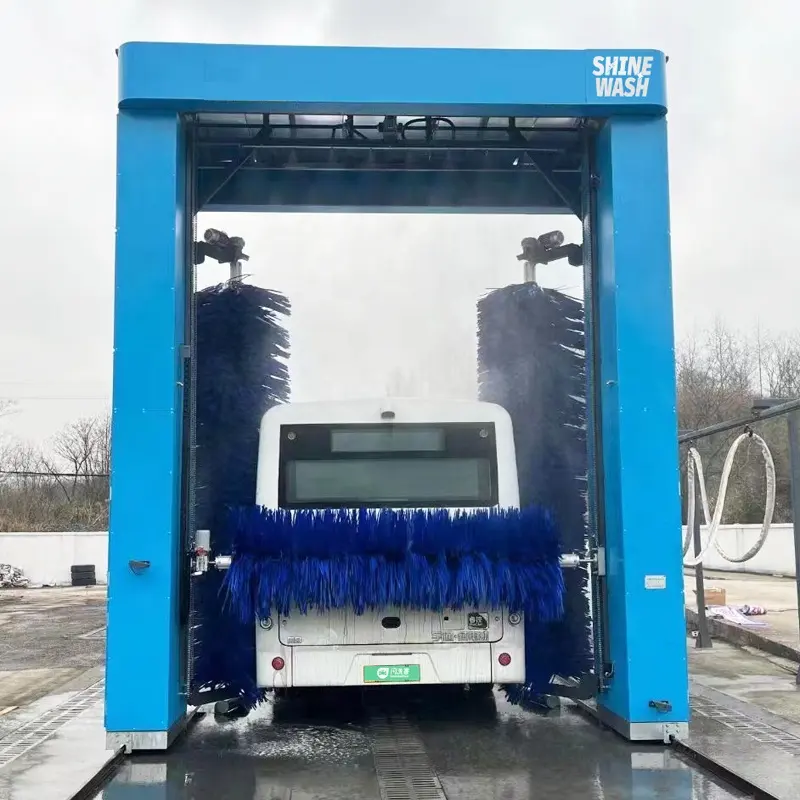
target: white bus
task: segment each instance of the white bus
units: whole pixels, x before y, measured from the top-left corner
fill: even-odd
[[[468,510],[520,507],[512,424],[508,413],[494,403],[393,399],[280,405],[265,413],[260,430],[256,503],[261,506],[284,509],[395,508]],[[257,685],[270,688],[427,684],[470,684],[521,683],[524,679],[524,635],[521,615],[504,608],[481,608],[424,612],[387,608],[358,615],[350,610],[297,613],[256,621]]]

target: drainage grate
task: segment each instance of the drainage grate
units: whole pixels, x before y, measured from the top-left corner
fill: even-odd
[[[76,694],[67,700],[11,732],[0,740],[0,769],[12,762],[57,733],[60,728],[86,711],[103,698],[104,686],[104,679]]]
[[[387,717],[373,721],[369,728],[370,744],[382,800],[447,800],[441,784],[429,761],[422,741],[413,726],[403,717]]]
[[[738,711],[716,703],[705,698],[693,695],[691,699],[692,711],[700,716],[709,718],[743,734],[756,741],[768,744],[788,754],[795,756],[800,756],[800,738]]]

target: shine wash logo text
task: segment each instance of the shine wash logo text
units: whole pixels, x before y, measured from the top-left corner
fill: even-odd
[[[593,68],[592,73],[595,79],[597,97],[647,97],[654,61],[654,56],[600,56],[593,57]]]

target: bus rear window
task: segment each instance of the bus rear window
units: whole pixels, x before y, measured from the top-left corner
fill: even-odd
[[[285,426],[281,432],[279,501],[282,508],[324,508],[389,507],[408,508],[485,507],[497,504],[495,436],[493,424],[459,424],[435,426],[388,424],[383,426],[343,425],[332,426],[318,425]]]
[[[287,464],[287,500],[291,505],[312,503],[326,506],[344,504],[356,504],[362,506],[402,505],[423,506],[469,506],[490,504],[492,483],[489,460],[484,458],[405,459],[363,459],[291,461]]]
[[[352,452],[439,452],[445,449],[445,430],[440,428],[412,426],[386,425],[381,427],[371,428],[345,427],[331,429],[331,451],[335,453]]]

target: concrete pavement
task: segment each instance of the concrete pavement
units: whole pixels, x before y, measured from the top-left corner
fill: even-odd
[[[11,646],[0,648],[0,712],[0,768],[0,798],[59,800],[70,796],[65,787],[78,786],[115,756],[103,750],[101,688],[104,655],[105,593],[103,588],[0,591],[0,641]],[[463,719],[449,706],[407,713],[416,745],[428,754],[432,774],[453,796],[486,797],[503,785],[515,799],[529,796],[533,786],[543,797],[594,797],[600,780],[605,796],[636,799],[645,791],[672,798],[730,798],[742,795],[692,768],[669,750],[631,747],[618,738],[580,723],[566,704],[560,715],[536,718],[509,707],[497,692],[485,711],[472,703],[462,706]],[[135,759],[127,764],[103,793],[109,798],[141,781],[137,771],[145,770],[148,786],[154,771],[164,771],[164,785],[183,786],[189,772],[198,780],[197,796],[218,797],[225,786],[233,797],[252,797],[251,782],[288,793],[308,791],[308,797],[373,797],[381,770],[371,765],[372,730],[360,720],[305,720],[294,706],[281,711],[268,706],[241,721],[225,725],[207,716],[173,755],[159,756],[154,763]],[[693,711],[689,743],[769,790],[775,798],[796,798],[800,761],[800,692],[794,682],[795,663],[715,640],[710,650],[697,650],[695,640],[687,636]],[[709,585],[724,581],[730,603],[767,606],[771,626],[791,641],[793,583],[775,579],[710,577]],[[357,764],[341,763],[342,753],[353,753],[353,736],[360,737],[364,749]],[[547,736],[561,742],[555,749],[540,749]],[[575,765],[586,761],[586,772],[575,772]],[[390,731],[404,741],[411,733]],[[527,766],[518,776],[514,770],[519,763]],[[252,741],[256,757],[243,744]],[[58,719],[70,720],[59,728]]]
[[[736,606],[761,606],[767,609],[767,615],[752,618],[756,621],[765,623],[767,627],[754,629],[760,634],[800,651],[800,627],[798,623],[798,600],[795,580],[792,578],[705,571],[705,587],[719,587],[725,589],[727,605]],[[686,605],[691,609],[696,609],[695,581],[693,570],[687,570],[684,577]]]
[[[64,587],[44,589],[6,589],[0,592],[0,714],[8,708],[23,707],[80,679],[85,671],[103,667],[105,654],[105,635],[106,595],[105,587]]]

